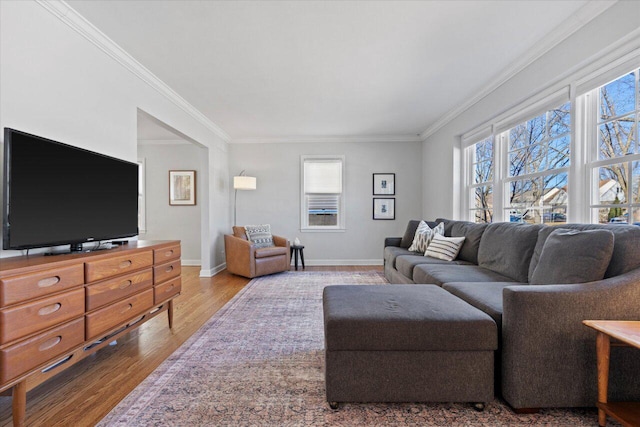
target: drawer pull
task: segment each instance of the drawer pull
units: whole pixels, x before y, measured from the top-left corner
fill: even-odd
[[[173,271],[174,267],[173,266],[169,266],[165,269],[165,273],[166,271],[167,273]]]
[[[39,346],[39,351],[45,351],[50,349],[58,344],[62,341],[62,336],[56,336],[46,341]]]
[[[169,256],[173,255],[174,251],[173,250],[169,250],[165,252],[165,257],[171,257]]]
[[[39,315],[42,316],[48,315],[57,311],[61,308],[61,304],[60,303],[56,303],[41,308],[38,312]]]
[[[122,284],[118,287],[121,289],[125,289],[130,286],[131,286],[133,282],[130,280],[125,281],[127,282],[120,283]]]
[[[173,284],[171,284],[166,290],[165,288],[165,293],[170,292],[174,289],[175,285]]]
[[[55,276],[53,277],[46,278],[39,281],[38,280],[37,286],[41,288],[45,288],[51,286],[52,286],[60,282],[60,278],[59,276]]]
[[[133,304],[130,303],[130,304],[121,311],[121,314],[125,313],[133,308]]]
[[[124,261],[119,264],[119,268],[122,269],[130,267],[132,265],[132,261],[130,260],[126,260],[128,261]]]

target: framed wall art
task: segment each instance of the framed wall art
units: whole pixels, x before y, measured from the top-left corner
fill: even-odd
[[[190,205],[196,205],[196,170],[171,170],[169,173],[169,204],[173,206]]]
[[[395,173],[373,173],[373,195],[395,195]]]
[[[395,198],[373,198],[373,220],[395,220]]]

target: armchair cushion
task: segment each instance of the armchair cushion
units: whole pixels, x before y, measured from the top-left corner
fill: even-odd
[[[255,259],[270,257],[279,255],[283,255],[287,256],[288,252],[287,248],[282,246],[275,246],[271,247],[259,248],[255,251]]]

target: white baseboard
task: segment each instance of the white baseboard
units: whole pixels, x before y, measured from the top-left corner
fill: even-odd
[[[383,259],[313,259],[311,260],[305,260],[305,266],[359,266],[357,265],[366,266],[372,266],[383,265]],[[290,265],[294,265],[293,263]]]
[[[181,261],[181,265],[184,266],[200,266],[201,264],[201,260],[198,259],[194,260],[182,259]]]
[[[199,277],[212,277],[222,271],[226,268],[226,262],[217,266],[212,269],[207,270],[201,269]]]

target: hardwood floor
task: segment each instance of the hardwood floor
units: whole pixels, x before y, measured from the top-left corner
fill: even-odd
[[[199,267],[183,267],[182,283],[183,287],[182,295],[176,299],[173,331],[169,330],[166,316],[161,314],[117,341],[117,345],[106,347],[29,392],[27,396],[27,409],[26,424],[30,426],[93,426],[193,334],[214,314],[246,285],[250,280],[227,273],[226,270],[211,278],[198,278]],[[382,270],[381,266],[338,266],[334,267],[307,267],[306,271],[359,271]],[[0,426],[12,426],[11,397],[0,397]]]

